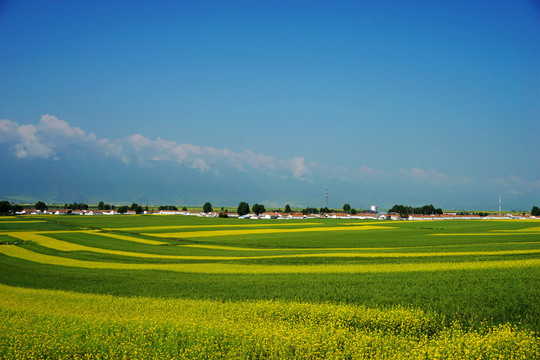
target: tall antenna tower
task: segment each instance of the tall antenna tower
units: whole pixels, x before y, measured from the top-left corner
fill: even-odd
[[[501,212],[501,204],[502,204],[501,200],[501,196],[499,193],[499,212],[498,212],[500,216]]]
[[[325,207],[328,208],[328,187],[326,190],[326,196]]]

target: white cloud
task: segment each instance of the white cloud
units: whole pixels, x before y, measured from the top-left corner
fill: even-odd
[[[119,158],[124,162],[128,163],[129,159],[124,153],[121,144],[113,142],[107,139],[101,139],[92,133],[87,133],[79,127],[72,127],[65,120],[58,119],[55,115],[46,114],[41,116],[39,123],[37,125],[29,124],[20,125],[16,122],[6,119],[0,120],[0,142],[13,143],[14,155],[18,158],[25,158],[29,157],[46,158],[53,156],[53,159],[59,159],[55,156],[56,148],[62,145],[75,143],[81,145],[81,139],[83,144],[93,147],[109,156],[114,156]]]
[[[352,169],[347,167],[333,167],[313,161],[307,162],[303,156],[282,159],[248,149],[238,152],[232,151],[226,148],[217,148],[177,142],[160,138],[151,139],[141,134],[134,134],[126,138],[113,140],[98,138],[95,134],[86,132],[79,127],[75,127],[51,114],[44,114],[36,125],[29,124],[23,125],[7,119],[0,119],[0,142],[11,143],[14,155],[18,158],[36,157],[45,158],[57,158],[56,152],[60,152],[63,145],[75,144],[91,148],[108,156],[115,157],[126,163],[145,163],[155,161],[172,161],[203,172],[212,171],[216,173],[225,167],[234,168],[244,172],[255,171],[280,179],[291,178],[303,181],[318,179],[326,181],[333,179],[343,182],[362,183],[380,183],[396,177],[406,178],[416,182],[437,185],[470,185],[475,182],[468,177],[450,175],[431,169],[423,169],[416,166],[409,169],[385,170],[364,165]],[[492,181],[516,185],[508,188],[517,191],[526,182],[516,177],[510,177],[506,179],[496,179]],[[525,184],[530,187],[540,187],[540,182]]]
[[[475,181],[469,177],[458,175],[450,175],[431,169],[422,169],[418,167],[414,167],[410,169],[405,169],[403,168],[399,170],[399,175],[403,176],[417,182],[421,183],[425,183],[433,185],[452,186],[456,185],[461,186],[467,186],[474,185]]]
[[[81,129],[78,127],[71,127],[66,121],[58,119],[55,115],[46,114],[41,116],[40,122],[40,126],[43,131],[47,131],[58,134],[62,136],[73,138],[80,138],[86,140],[95,140],[95,135],[92,134],[88,135]]]
[[[247,149],[241,152],[235,152],[225,148],[221,149],[207,146],[201,146],[184,143],[180,143],[159,138],[152,140],[140,134],[136,134],[127,138],[127,142],[131,144],[138,155],[148,159],[158,161],[171,160],[182,164],[186,164],[195,169],[202,171],[207,171],[213,167],[227,165],[245,172],[249,168],[264,172],[269,171],[289,171],[295,179],[305,180],[309,174],[309,167],[302,156],[286,160],[279,159],[275,157],[260,153]]]
[[[305,180],[309,174],[309,171],[305,163],[305,159],[302,157],[296,157],[294,158],[289,160],[289,166],[294,178],[296,179]]]
[[[226,155],[232,160],[237,160],[241,161],[254,168],[259,169],[277,169],[284,164],[276,158],[272,156],[265,155],[260,153],[256,153],[250,150],[246,150],[237,156],[233,153],[229,151]],[[293,159],[289,161],[295,161]],[[291,169],[293,172],[295,171]]]
[[[402,174],[415,179],[425,179],[427,175],[426,171],[423,170],[417,167],[414,167],[410,169],[405,169],[403,168],[400,170]]]
[[[450,179],[447,174],[441,173],[434,170],[424,170],[418,167],[414,167],[410,169],[400,169],[401,174],[416,180],[419,180],[431,183],[441,183],[446,182]]]
[[[197,169],[201,171],[206,171],[210,169],[210,166],[202,159],[198,158],[193,161],[191,166],[193,169]]]
[[[134,134],[128,138],[128,141],[134,146],[137,151],[139,151],[150,146],[152,144],[151,140],[139,134]]]
[[[512,189],[509,191],[520,192],[527,190],[540,189],[540,180],[526,180],[514,175],[510,175],[505,178],[490,179],[489,182],[494,185],[508,189]]]
[[[158,154],[152,157],[151,160],[158,161],[165,161],[170,160],[170,156],[168,154],[160,153],[162,154]]]
[[[364,165],[362,165],[354,171],[353,172],[357,174],[360,178],[367,179],[381,179],[386,177],[390,174],[382,169],[374,168]]]
[[[38,130],[36,126],[32,125],[20,125],[16,122],[4,119],[0,121],[0,140],[10,140],[15,141],[14,150],[15,148],[15,156],[20,159],[30,157],[34,157],[47,158],[52,155],[53,152],[50,146],[48,146],[39,139],[37,135]]]
[[[18,123],[7,119],[0,119],[0,142],[4,142],[13,139],[17,137],[17,128],[19,127]]]

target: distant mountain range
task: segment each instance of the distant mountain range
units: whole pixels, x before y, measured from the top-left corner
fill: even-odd
[[[323,174],[307,179],[297,179],[279,172],[263,171],[252,167],[238,168],[217,162],[208,171],[171,160],[162,160],[134,157],[127,162],[116,156],[110,156],[92,146],[69,144],[55,148],[55,155],[46,158],[34,157],[17,158],[9,144],[0,142],[0,161],[2,172],[0,183],[0,198],[17,203],[34,203],[39,200],[59,204],[77,202],[96,204],[101,201],[113,204],[130,204],[134,202],[144,205],[201,205],[209,200],[214,206],[235,206],[241,201],[264,204],[268,207],[279,208],[288,204],[294,207],[325,207],[325,190],[330,187],[329,208],[341,208],[346,201],[355,209],[368,209],[372,204],[382,208],[389,208],[396,204],[418,205],[431,204],[444,209],[493,210],[498,209],[498,192],[477,186],[463,187],[416,183],[405,177],[394,176],[374,181],[349,181],[330,174]],[[503,210],[529,210],[536,204],[523,201],[523,195],[503,195]]]
[[[315,187],[314,184],[307,184],[291,179],[269,179],[254,171],[243,171],[227,168],[206,172],[170,161],[162,161],[138,162],[127,164],[114,157],[109,157],[85,147],[74,145],[68,145],[54,159],[32,158],[17,159],[5,148],[0,147],[3,173],[0,190],[0,198],[15,202],[30,203],[40,200],[55,203],[83,202],[93,204],[103,201],[116,204],[136,202],[140,204],[201,204],[209,200],[215,204],[234,205],[240,201],[265,202],[280,206],[280,201],[301,206],[307,204],[306,200],[294,200],[303,198],[306,187]]]

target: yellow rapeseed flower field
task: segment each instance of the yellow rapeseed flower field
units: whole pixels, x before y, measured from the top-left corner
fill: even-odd
[[[163,245],[168,244],[168,243],[161,241],[151,240],[139,238],[131,236],[122,235],[108,232],[101,232],[97,234],[100,236],[104,236],[118,239],[128,241],[152,245]]]
[[[197,248],[213,250],[239,251],[260,252],[285,252],[295,251],[310,252],[314,251],[318,252],[323,251],[365,251],[369,252],[410,249],[424,249],[432,247],[443,248],[450,248],[463,245],[459,244],[441,245],[436,244],[434,245],[397,247],[352,247],[342,248],[338,247],[330,248],[323,248],[319,247],[315,248],[260,248],[217,245],[201,244],[185,244],[176,246],[183,248]],[[500,242],[490,242],[481,244],[485,246],[494,245],[500,245]],[[505,242],[503,243],[512,245],[523,244],[523,242]],[[436,253],[430,252],[434,256],[441,254],[444,256],[447,252]],[[540,244],[540,242],[528,241],[527,244]],[[467,245],[479,245],[470,243]],[[394,253],[385,253],[389,255]],[[464,254],[465,252],[459,253]]]
[[[114,255],[144,258],[169,259],[175,259],[179,260],[197,258],[201,260],[207,260],[214,259],[214,257],[208,256],[202,256],[198,257],[177,255],[163,255],[147,253],[142,253],[114,250],[87,246],[65,241],[59,240],[33,232],[15,232],[6,234],[25,241],[31,241],[41,246],[61,251],[83,251],[107,254]],[[222,257],[223,260],[236,259],[235,257]],[[109,236],[113,238],[117,236]],[[84,233],[86,231],[80,231]],[[101,232],[99,235],[103,235]]]
[[[80,294],[62,291],[24,289],[0,285],[0,346],[2,358],[16,359],[72,358],[77,359],[239,359],[254,358],[277,359],[363,359],[374,358],[397,359],[533,359],[538,357],[540,346],[535,335],[509,325],[466,330],[459,322],[448,323],[435,313],[401,307],[377,309],[360,306],[277,301],[256,301],[228,302],[205,300],[139,298],[123,298],[106,295]]]
[[[131,252],[99,248],[82,245],[60,240],[34,232],[19,232],[9,233],[8,231],[7,235],[26,241],[31,241],[41,246],[61,251],[84,251],[115,255],[144,258],[187,260],[231,260],[254,259],[300,258],[334,258],[338,257],[343,258],[406,258],[429,257],[470,256],[490,256],[534,254],[540,253],[540,249],[520,250],[483,251],[439,252],[375,252],[371,251],[365,252],[338,252],[310,253],[275,255],[251,256],[211,256],[189,255],[164,255],[148,253]],[[148,244],[166,244],[148,240],[113,234],[105,233],[99,233],[97,234],[92,231],[80,231],[83,233],[90,233],[101,236],[106,236],[131,241],[143,240],[141,242]],[[327,248],[326,251],[336,251],[336,249]],[[221,248],[225,248],[214,246],[210,249]],[[342,249],[344,250],[353,251],[353,249]]]
[[[170,238],[183,238],[206,237],[222,236],[241,235],[273,234],[284,233],[315,232],[328,232],[351,231],[380,230],[391,229],[393,228],[389,226],[376,226],[366,225],[364,226],[356,226],[324,227],[284,229],[267,228],[263,229],[231,230],[196,231],[167,233],[143,233],[143,235]]]
[[[223,228],[240,227],[244,228],[249,227],[259,227],[292,226],[319,225],[323,223],[313,222],[291,223],[292,222],[272,223],[251,223],[247,222],[249,223],[240,224],[206,225],[179,225],[157,226],[130,227],[112,228],[104,228],[103,230],[130,231],[137,231],[144,230],[148,231],[153,230],[181,229],[198,228]]]
[[[539,335],[518,323],[499,323],[488,325],[485,317],[473,322],[453,315],[446,317],[426,306],[422,309],[407,304],[382,307],[326,302],[308,302],[300,300],[232,300],[210,296],[197,299],[147,295],[152,291],[125,297],[101,294],[101,288],[86,294],[66,291],[28,288],[27,279],[22,280],[21,285],[9,286],[9,278],[0,273],[0,359],[540,359]],[[32,227],[0,231],[7,241],[0,245],[0,265],[6,271],[13,263],[17,272],[29,266],[44,271],[44,279],[57,271],[70,281],[76,278],[86,281],[92,273],[108,278],[103,274],[115,274],[121,282],[133,275],[139,287],[139,274],[146,274],[149,283],[140,283],[141,288],[159,280],[168,286],[172,278],[189,278],[188,287],[205,278],[232,281],[283,278],[287,281],[297,275],[310,284],[312,278],[339,279],[366,277],[370,281],[377,277],[403,280],[421,274],[436,281],[448,274],[459,273],[458,281],[469,272],[477,276],[495,269],[497,274],[516,271],[530,279],[537,275],[540,264],[537,236],[540,226],[529,226],[514,230],[489,228],[461,233],[426,231],[420,242],[410,241],[402,248],[401,237],[409,223],[402,227],[363,222],[323,226],[319,223],[286,223],[198,226],[194,225],[130,227],[112,227],[117,233],[78,227],[73,230],[28,230],[53,227]],[[350,241],[351,247],[291,248],[283,241],[280,247],[257,248],[257,243],[242,240],[260,234],[324,234],[328,236],[345,230],[368,237],[375,233],[396,234],[400,241],[385,247],[383,235],[376,239],[382,243]],[[478,244],[441,237],[451,235],[518,235],[515,242],[483,243],[484,239],[474,238]],[[200,243],[157,247],[176,243],[161,241],[161,237],[172,238],[201,238]],[[212,244],[217,236],[226,236],[232,244],[247,244],[242,246]],[[124,231],[140,231],[156,241],[120,233]],[[185,232],[154,233],[146,231],[187,228]],[[516,304],[511,302],[502,311],[512,311]],[[534,311],[534,306],[529,303],[525,311]],[[436,251],[425,250],[431,246],[437,246]],[[266,286],[281,286],[277,281]],[[367,291],[359,286],[354,291]],[[298,299],[295,291],[290,299]]]
[[[493,230],[496,232],[505,232],[520,233],[524,232],[531,233],[540,233],[540,227],[538,226],[536,227],[530,227],[521,229],[509,230]]]
[[[343,248],[319,248],[321,247],[313,248],[264,248],[246,247],[228,246],[220,245],[198,244],[184,244],[182,245],[178,245],[178,247],[187,248],[197,248],[213,250],[241,251],[258,252],[266,252],[270,251],[274,252],[291,251],[308,251],[306,252],[315,251],[365,251],[397,249],[399,248],[388,247],[384,248],[380,247],[360,248],[351,247]]]
[[[102,269],[147,270],[160,270],[191,273],[222,274],[281,274],[336,273],[387,273],[392,272],[439,271],[457,270],[521,268],[532,267],[540,265],[540,259],[508,260],[474,262],[439,262],[374,264],[370,265],[358,264],[347,264],[339,265],[333,264],[311,265],[264,265],[254,264],[250,265],[238,264],[213,263],[176,264],[123,263],[80,260],[37,253],[18,246],[0,246],[0,253],[13,257],[38,263],[81,268]],[[210,258],[218,261],[221,257],[211,257]],[[157,257],[157,255],[145,254],[149,257]],[[116,254],[112,250],[110,254]],[[226,257],[222,259],[231,259]]]
[[[18,224],[37,223],[44,223],[47,221],[41,220],[10,220],[9,216],[8,218],[6,218],[0,217],[1,223],[4,224],[8,224],[6,223],[13,224]]]

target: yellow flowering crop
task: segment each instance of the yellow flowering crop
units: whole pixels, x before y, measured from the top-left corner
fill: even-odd
[[[255,223],[246,222],[246,223],[241,224],[213,225],[178,225],[156,226],[133,227],[111,228],[104,228],[103,230],[129,231],[152,230],[180,229],[191,228],[216,228],[243,227],[241,228],[250,227],[258,227],[265,226],[263,227],[286,226],[292,226],[315,225],[321,225],[322,223],[307,222],[297,223],[286,222],[276,223]]]
[[[128,241],[135,242],[152,245],[161,245],[168,244],[168,243],[160,241],[151,240],[139,238],[131,236],[122,235],[113,233],[103,232],[98,233],[99,236],[104,236],[119,239]]]
[[[15,233],[26,233],[47,234],[53,234],[72,233],[96,233],[100,231],[101,230],[36,230],[38,231],[32,230],[31,231],[20,229],[22,230],[8,230],[0,231],[0,234]]]
[[[406,258],[429,257],[473,256],[491,256],[514,255],[540,254],[540,249],[531,249],[529,250],[511,250],[489,251],[472,251],[450,252],[335,252],[311,253],[275,255],[226,257],[216,256],[211,258],[218,260],[225,259],[265,259],[288,258],[334,258],[338,257],[347,258]],[[316,250],[335,251],[340,249],[326,248],[328,249],[318,249]],[[186,258],[198,259],[200,256],[187,256]],[[342,249],[340,250],[352,251],[356,249]],[[293,249],[279,249],[291,251]],[[264,250],[271,250],[269,249],[261,249]]]
[[[11,218],[4,218],[0,217],[1,222],[2,224],[11,223],[23,224],[26,223],[44,223],[47,221],[41,220],[8,220]]]
[[[529,227],[527,228],[511,230],[494,230],[492,231],[499,232],[509,232],[518,233],[525,232],[540,233],[540,227]]]
[[[433,247],[439,248],[454,247],[460,247],[472,245],[481,245],[485,246],[490,245],[496,245],[505,244],[509,245],[540,244],[540,242],[532,241],[525,242],[495,242],[476,244],[477,243],[460,244],[456,244],[438,245],[440,244],[421,246],[391,247],[366,247],[358,248],[354,247],[340,248],[335,247],[331,248],[321,248],[317,247],[311,248],[262,248],[229,246],[204,244],[190,244],[176,245],[181,248],[197,248],[213,250],[242,251],[259,252],[272,252],[293,251],[297,252],[300,251],[304,252],[315,251],[381,251],[395,250],[412,249],[418,248],[423,249]],[[473,254],[469,252],[462,252],[461,254]],[[445,254],[443,253],[429,253],[434,255],[441,254]]]
[[[275,225],[321,225],[317,223],[247,223],[239,225],[183,226],[165,226],[116,229],[144,230],[188,229],[168,234],[145,234],[157,240],[144,239],[116,233],[102,233],[98,230],[0,231],[11,244],[11,236],[34,244],[0,245],[0,265],[7,271],[13,263],[15,270],[8,275],[0,273],[0,303],[0,359],[540,359],[539,335],[518,324],[487,325],[478,318],[468,323],[458,314],[449,318],[435,312],[400,306],[377,308],[355,305],[276,300],[249,300],[233,302],[218,298],[214,300],[194,300],[177,298],[129,297],[22,288],[4,285],[25,266],[26,275],[43,268],[46,276],[60,270],[66,280],[75,273],[85,282],[86,269],[101,269],[93,272],[100,279],[125,275],[129,270],[134,278],[162,279],[206,277],[187,274],[228,274],[220,278],[251,278],[247,276],[227,276],[235,274],[314,274],[303,278],[315,278],[319,274],[411,273],[405,277],[421,275],[412,272],[432,272],[425,278],[442,278],[455,274],[435,272],[490,269],[523,269],[532,287],[540,265],[538,242],[526,242],[524,246],[507,247],[510,243],[497,238],[506,246],[494,246],[495,251],[454,251],[473,244],[425,237],[422,241],[385,242],[383,236],[363,242],[371,233],[358,241],[352,238],[351,245],[377,245],[376,239],[395,247],[333,248],[254,248],[203,244],[157,247],[130,244],[139,252],[125,251],[128,245],[108,238],[152,245],[168,244],[158,237],[248,236],[253,235],[328,231],[323,236],[331,238],[334,231],[382,230],[400,228],[402,232],[383,232],[397,236],[409,231],[408,224],[388,226],[375,222],[344,223],[336,222],[334,226],[290,226],[286,228]],[[87,257],[75,251],[131,257],[123,263],[118,262],[84,260],[67,257]],[[494,230],[476,234],[539,234],[540,226],[530,226],[524,229],[503,231]],[[316,258],[366,258],[356,262],[311,261]],[[33,286],[55,287],[54,278]],[[259,259],[296,259],[306,259],[265,263]],[[220,256],[216,250],[232,251],[230,256]],[[146,270],[185,273],[139,273]],[[455,273],[457,278],[481,273]],[[258,259],[252,263],[228,261]],[[99,248],[118,245],[122,250]],[[42,267],[15,259],[52,266]],[[430,246],[438,246],[433,253],[425,249]],[[69,233],[93,236],[77,235],[71,242]],[[53,238],[54,234],[64,234],[60,240]],[[381,279],[401,278],[381,275]],[[82,289],[96,290],[83,284]]]
[[[243,235],[266,234],[288,233],[309,232],[324,232],[347,231],[379,230],[386,229],[393,229],[393,227],[385,226],[373,226],[368,225],[364,226],[325,227],[284,229],[279,229],[267,228],[263,229],[231,230],[197,231],[186,232],[164,233],[142,234],[143,235],[170,238],[182,238],[205,237],[220,236]]]
[[[41,246],[61,251],[83,251],[107,254],[133,257],[144,258],[169,259],[175,259],[180,260],[193,258],[193,256],[173,255],[165,255],[146,253],[129,252],[125,251],[99,248],[82,245],[65,241],[59,240],[33,232],[16,232],[7,234],[11,236],[26,241],[32,241]],[[214,257],[208,256],[199,256],[198,259],[205,260],[215,259]],[[223,260],[233,259],[237,258],[224,257]]]
[[[281,252],[282,251],[303,251],[301,252],[308,251],[365,251],[397,249],[403,249],[401,248],[388,247],[384,247],[344,248],[278,248],[249,248],[245,247],[229,246],[218,245],[200,244],[184,244],[182,245],[177,245],[178,247],[183,248],[198,248],[214,250],[241,251],[267,252],[270,251],[274,252],[277,251]]]
[[[227,302],[204,300],[137,298],[123,298],[106,295],[80,294],[62,291],[24,289],[0,285],[0,357],[8,359],[33,359],[56,358],[87,359],[244,359],[252,358],[279,359],[466,359],[536,359],[540,352],[540,345],[535,335],[508,324],[465,330],[463,324],[457,322],[449,323],[435,313],[399,307],[381,309],[350,305],[318,304],[288,301],[255,301]]]
[[[16,232],[7,234],[13,237],[26,241],[32,241],[42,246],[61,251],[83,251],[131,257],[144,258],[187,260],[226,260],[259,259],[294,258],[403,258],[407,258],[453,256],[474,256],[515,255],[536,254],[540,253],[540,249],[524,250],[479,251],[442,252],[350,252],[353,249],[343,249],[349,252],[301,253],[277,255],[247,256],[211,256],[189,255],[166,255],[147,253],[129,252],[125,251],[99,248],[87,246],[55,239],[44,235],[32,232]],[[116,238],[116,237],[139,240],[136,238],[112,234],[106,234]],[[336,251],[336,249],[326,249],[332,251]]]
[[[42,254],[31,251],[19,246],[5,246],[0,246],[0,253],[13,257],[44,264],[58,265],[62,266],[101,269],[150,270],[161,270],[192,273],[237,274],[296,274],[319,273],[376,273],[399,272],[432,271],[462,270],[504,268],[516,268],[531,267],[540,265],[540,259],[510,260],[471,262],[451,262],[384,264],[374,264],[370,265],[358,264],[348,264],[338,265],[334,264],[312,265],[255,265],[214,263],[180,264],[167,264],[121,263],[90,261],[80,260]]]
[[[515,234],[523,235],[532,234],[530,235],[535,235],[538,233],[533,231],[525,232],[509,231],[507,232],[489,232],[467,233],[444,233],[430,234],[428,235],[435,236],[491,236],[512,235],[517,235]]]

